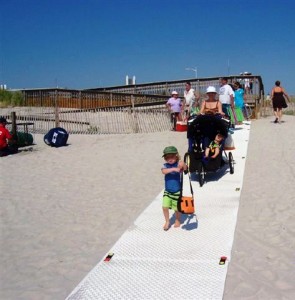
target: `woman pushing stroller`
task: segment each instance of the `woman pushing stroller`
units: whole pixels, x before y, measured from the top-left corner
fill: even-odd
[[[200,114],[205,115],[213,115],[218,114],[222,116],[224,116],[224,112],[222,110],[222,105],[221,103],[216,97],[217,92],[215,87],[213,86],[209,86],[206,91],[206,93],[208,97],[205,101],[204,100],[201,106],[200,113]]]
[[[209,86],[206,91],[207,96],[208,98],[203,102],[201,106],[200,113],[196,116],[192,118],[188,121],[188,130],[187,134],[188,142],[188,151],[191,152],[195,143],[200,144],[201,143],[204,149],[209,146],[210,141],[213,140],[216,134],[216,126],[219,128],[223,128],[223,121],[221,121],[225,114],[222,110],[222,105],[220,101],[216,98],[217,92],[215,86]],[[226,128],[221,132],[226,138],[228,129],[226,125]],[[202,137],[202,142],[197,140]],[[197,136],[197,132],[200,132],[201,134]]]
[[[205,176],[206,172],[215,172],[222,168],[226,164],[228,164],[230,169],[230,174],[233,174],[234,170],[233,163],[233,157],[231,152],[225,154],[224,147],[225,140],[228,136],[230,125],[230,121],[222,110],[222,106],[220,101],[215,98],[217,93],[215,87],[209,86],[206,91],[208,98],[202,103],[201,107],[200,114],[188,121],[188,129],[187,134],[189,145],[188,151],[185,155],[185,163],[189,162],[188,166],[191,173],[196,172],[198,173],[200,186],[204,185]],[[222,153],[224,152],[226,159],[223,159]]]

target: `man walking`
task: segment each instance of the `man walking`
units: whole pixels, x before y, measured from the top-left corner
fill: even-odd
[[[227,78],[223,77],[220,81],[221,85],[219,91],[219,99],[222,104],[222,109],[225,114],[225,115],[230,116],[230,110],[231,108],[234,109],[234,94],[233,90],[229,84],[226,82],[228,82]]]
[[[196,96],[195,91],[191,86],[191,83],[186,81],[184,95],[184,99],[183,110],[187,119],[189,118],[190,114],[192,108],[198,106],[198,102],[199,98],[200,97]]]

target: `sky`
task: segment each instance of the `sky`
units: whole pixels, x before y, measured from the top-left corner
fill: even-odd
[[[201,78],[231,75],[236,75],[246,71],[261,76],[265,87],[265,94],[269,93],[276,80],[280,80],[282,85],[290,95],[295,95],[295,0],[247,0],[243,1],[221,0],[0,0],[0,84],[6,84],[9,89],[62,87],[72,89],[80,89],[124,85],[126,76],[136,77],[136,83],[189,79],[197,76]],[[197,69],[196,72],[185,68]]]

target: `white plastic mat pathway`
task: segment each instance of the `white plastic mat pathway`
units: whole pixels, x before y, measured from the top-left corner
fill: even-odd
[[[192,183],[195,195],[196,214],[192,216],[183,216],[183,222],[180,228],[171,227],[166,233],[162,228],[164,221],[161,205],[162,201],[162,191],[136,220],[133,225],[126,231],[110,250],[114,255],[107,263],[103,258],[71,293],[67,298],[68,300],[85,299],[113,299],[169,299],[222,299],[228,264],[230,260],[242,184],[250,129],[250,123],[237,127],[233,135],[236,149],[232,151],[235,163],[235,172],[231,175],[228,167],[213,173],[206,174],[206,183],[201,188],[196,178]],[[223,266],[218,263],[223,255],[228,258]],[[174,218],[170,210],[173,224]]]

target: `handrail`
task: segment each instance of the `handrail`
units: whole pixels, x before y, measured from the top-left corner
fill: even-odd
[[[197,78],[168,81],[122,86],[100,88],[80,90],[66,89],[62,88],[38,89],[28,89],[22,90],[24,97],[26,106],[55,106],[82,109],[87,108],[118,107],[131,105],[133,99],[135,105],[144,105],[150,103],[156,103],[161,101],[165,102],[173,90],[178,91],[179,95],[183,95],[185,82],[189,80],[195,90],[199,93],[202,98],[205,95],[208,85],[219,86],[219,77],[209,77],[205,78]],[[246,103],[254,103],[264,95],[263,84],[261,77],[254,75],[237,75],[235,76],[228,76],[229,83],[239,80],[249,79],[253,80],[253,93],[247,94]]]
[[[264,88],[262,80],[262,79],[260,75],[232,75],[228,76],[217,76],[213,77],[195,78],[183,79],[179,80],[167,81],[163,81],[146,83],[130,85],[123,85],[106,87],[98,88],[85,89],[85,90],[90,91],[96,90],[97,91],[108,91],[113,90],[111,91],[122,89],[128,89],[132,88],[136,90],[136,91],[141,88],[146,87],[157,85],[171,85],[179,83],[185,84],[188,81],[192,83],[211,81],[219,81],[221,77],[225,77],[226,78],[230,81],[232,81],[240,79],[257,79],[263,90]]]

